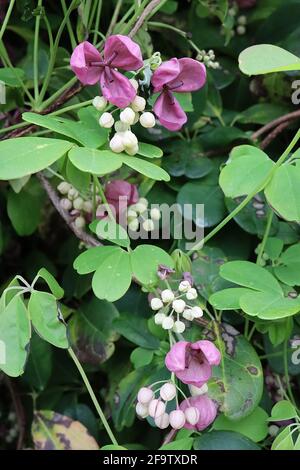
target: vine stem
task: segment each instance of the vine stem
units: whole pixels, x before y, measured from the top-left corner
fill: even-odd
[[[35,103],[39,102],[38,101],[39,95],[39,85],[38,72],[39,72],[38,68],[38,64],[39,42],[39,33],[40,29],[41,13],[40,9],[42,8],[42,1],[44,0],[38,0],[38,3],[37,7],[38,9],[35,24],[34,43],[33,60],[33,64],[34,86],[34,95]]]
[[[284,161],[297,143],[300,137],[300,128],[286,149],[275,164],[263,183],[258,186],[224,219],[202,240],[195,244],[195,246],[186,254],[189,256],[194,252],[203,247],[203,245],[215,235],[230,221],[245,207],[258,192],[263,190],[267,185],[275,172],[278,168]]]
[[[68,351],[80,374],[87,389],[91,399],[94,405],[104,427],[111,441],[114,445],[118,446],[118,443],[112,431],[99,403],[93,390],[86,374],[82,366],[72,348],[69,348]]]
[[[9,3],[9,5],[4,19],[1,27],[0,34],[0,40],[1,40],[5,31],[9,20],[15,3],[15,0],[11,0]]]
[[[271,209],[268,216],[266,228],[264,234],[259,251],[257,258],[256,264],[260,265],[262,260],[262,258],[267,241],[270,231],[273,219],[274,211]]]
[[[289,378],[288,363],[288,342],[287,338],[284,342],[284,352],[283,356],[284,364],[284,372],[286,383],[287,391],[290,399],[294,406],[296,406],[296,404],[291,387]]]

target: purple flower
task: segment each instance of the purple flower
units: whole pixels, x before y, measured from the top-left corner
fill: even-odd
[[[174,344],[166,356],[165,361],[166,366],[170,371],[175,373],[176,377],[184,383],[200,387],[209,380],[212,374],[212,365],[216,365],[220,364],[221,356],[219,351],[210,340],[201,340],[194,343],[184,341],[180,341]]]
[[[180,405],[180,409],[183,411],[190,407],[196,407],[199,412],[199,418],[198,422],[194,425],[190,425],[187,421],[184,428],[200,431],[204,430],[206,428],[215,420],[217,412],[217,408],[214,402],[206,395],[199,395],[201,396],[192,397],[183,401]]]
[[[93,85],[99,81],[103,96],[111,103],[121,108],[128,106],[135,98],[136,92],[129,79],[115,69],[118,68],[125,70],[136,70],[142,67],[143,63],[140,47],[128,37],[121,35],[115,35],[110,37],[106,40],[104,48],[103,58],[99,51],[90,43],[86,41],[78,45],[73,51],[70,62],[71,68],[81,82],[86,85]]]
[[[116,180],[109,182],[106,186],[105,191],[105,195],[108,203],[114,207],[117,215],[121,213],[128,205],[134,204],[138,202],[139,196],[138,191],[136,186],[127,182],[123,180]]]
[[[246,8],[244,9],[251,8],[256,5],[257,0],[236,0],[236,2],[240,8]]]
[[[187,121],[187,116],[174,96],[172,92],[182,93],[194,91],[199,89],[205,84],[206,78],[206,70],[203,64],[195,60],[188,58],[172,59],[160,65],[153,75],[151,81],[154,88],[154,93],[161,92],[154,105],[154,112],[162,125],[171,131],[178,131]]]
[[[187,281],[189,282],[192,287],[194,283],[194,280],[190,272],[184,272],[183,275],[183,280]]]
[[[167,279],[170,275],[175,273],[175,270],[165,265],[161,264],[160,264],[158,268],[157,274],[160,279],[163,280]]]

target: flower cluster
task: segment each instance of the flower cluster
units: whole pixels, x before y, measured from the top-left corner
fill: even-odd
[[[196,289],[192,287],[190,281],[186,280],[182,280],[179,285],[177,291],[174,291],[169,288],[161,291],[159,297],[153,297],[150,302],[152,311],[158,311],[153,319],[157,325],[161,325],[164,330],[173,330],[174,332],[179,334],[185,332],[185,323],[180,318],[181,315],[186,321],[192,321],[196,318],[199,318],[203,316],[203,310],[198,306],[189,303],[196,300],[198,296]]]
[[[60,201],[61,208],[68,211],[73,218],[75,226],[80,229],[85,227],[86,223],[91,220],[91,215],[93,210],[93,206],[92,197],[83,197],[76,188],[75,188],[69,183],[63,180],[57,187],[58,192],[63,196]],[[101,198],[98,196],[96,196],[96,201],[97,205],[101,205]]]
[[[141,225],[146,232],[150,232],[157,228],[157,224],[161,217],[160,209],[153,207],[155,208],[148,209],[149,201],[145,198],[140,198],[136,203],[128,206],[127,213],[127,220],[128,228],[133,231],[137,231]]]
[[[203,50],[200,51],[197,56],[197,60],[201,61],[209,68],[216,69],[220,68],[220,64],[215,59],[215,54],[213,50],[211,49],[207,51]]]
[[[173,429],[178,430],[184,427],[188,429],[199,431],[203,430],[213,422],[217,413],[217,407],[207,394],[208,389],[206,383],[212,375],[211,366],[220,364],[220,353],[212,342],[204,340],[193,343],[181,341],[174,344],[166,357],[165,363],[167,368],[183,383],[190,385],[191,392],[194,396],[186,397],[179,387],[175,384],[174,380],[158,382],[153,384],[148,387],[142,387],[139,391],[137,397],[136,413],[139,417],[144,418],[151,417],[158,428],[165,429],[170,425]],[[178,392],[184,396],[184,400],[179,405]],[[153,390],[158,383],[165,383],[157,390]]]
[[[139,85],[135,78],[131,79],[119,72],[120,69],[129,72],[135,77],[141,73],[145,67],[139,45],[126,36],[120,35],[113,35],[106,40],[102,54],[91,44],[86,41],[80,44],[75,48],[71,57],[71,68],[81,82],[86,85],[93,85],[99,82],[103,97],[96,97],[93,104],[102,111],[106,105],[106,101],[122,109],[119,120],[115,124],[115,133],[110,142],[110,147],[115,152],[127,151],[131,156],[138,152],[138,142],[129,127],[139,121],[143,127],[149,128],[155,126],[155,120],[153,114],[145,109],[147,105],[145,98],[137,94]],[[189,58],[173,59],[164,62],[154,70],[148,69],[152,74],[150,81],[154,94],[159,94],[155,102],[153,110],[161,125],[172,131],[177,131],[186,123],[187,117],[173,93],[186,93],[200,89],[206,82],[206,70],[204,65],[196,60]],[[111,128],[114,124],[114,119],[111,113],[104,112],[100,118],[100,126]]]

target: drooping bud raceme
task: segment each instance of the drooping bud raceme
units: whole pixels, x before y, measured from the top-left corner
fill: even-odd
[[[168,303],[173,301],[175,296],[174,295],[173,291],[169,289],[166,289],[161,292],[161,296],[162,300],[164,303]]]
[[[160,392],[160,394],[161,398],[165,401],[171,401],[175,398],[176,394],[176,388],[174,384],[172,383],[166,383],[161,387]]]
[[[92,104],[98,111],[102,111],[107,105],[107,101],[104,97],[100,96],[97,96],[93,99]]]
[[[154,114],[150,112],[145,112],[140,116],[139,120],[142,127],[147,128],[151,128],[155,126],[155,122],[156,123]]]
[[[101,127],[107,128],[111,128],[114,124],[114,119],[111,113],[107,112],[104,112],[99,119],[99,123]]]
[[[153,298],[152,300],[151,298],[151,309],[154,310],[160,310],[163,306],[163,301],[162,303],[161,299],[157,298]]]

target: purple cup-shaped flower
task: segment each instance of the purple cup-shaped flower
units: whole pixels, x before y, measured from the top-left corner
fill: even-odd
[[[111,103],[121,108],[128,106],[135,98],[136,92],[129,79],[115,69],[118,68],[125,70],[136,70],[142,67],[143,63],[140,47],[136,43],[126,36],[120,35],[113,35],[106,40],[103,53],[103,57],[97,49],[90,43],[86,41],[78,45],[73,51],[70,62],[71,68],[81,82],[86,85],[93,85],[99,81],[103,96]]]
[[[173,92],[181,93],[194,91],[199,89],[205,84],[206,78],[206,70],[203,64],[191,58],[174,58],[161,64],[154,73],[151,80],[155,93],[161,92],[154,105],[154,112],[162,125],[171,131],[178,131],[187,121],[187,117],[176,98],[174,97]]]
[[[184,341],[180,341],[174,344],[166,356],[165,361],[166,367],[172,372],[174,372],[177,378],[186,384],[193,385],[200,387],[206,383],[210,378],[212,374],[212,366],[220,364],[221,356],[219,351],[211,341],[205,340],[201,340],[194,343]]]
[[[198,409],[199,413],[199,418],[198,422],[194,425],[189,424],[186,420],[185,428],[194,430],[201,431],[208,427],[215,419],[217,414],[217,408],[214,402],[206,395],[200,395],[202,396],[190,397],[187,401],[187,399],[183,401],[180,405],[180,409],[183,411],[190,407],[194,407]]]
[[[123,180],[115,180],[110,182],[106,186],[105,191],[105,195],[108,203],[114,207],[117,215],[119,215],[125,209],[130,205],[137,203],[139,196],[137,188],[135,185]]]

